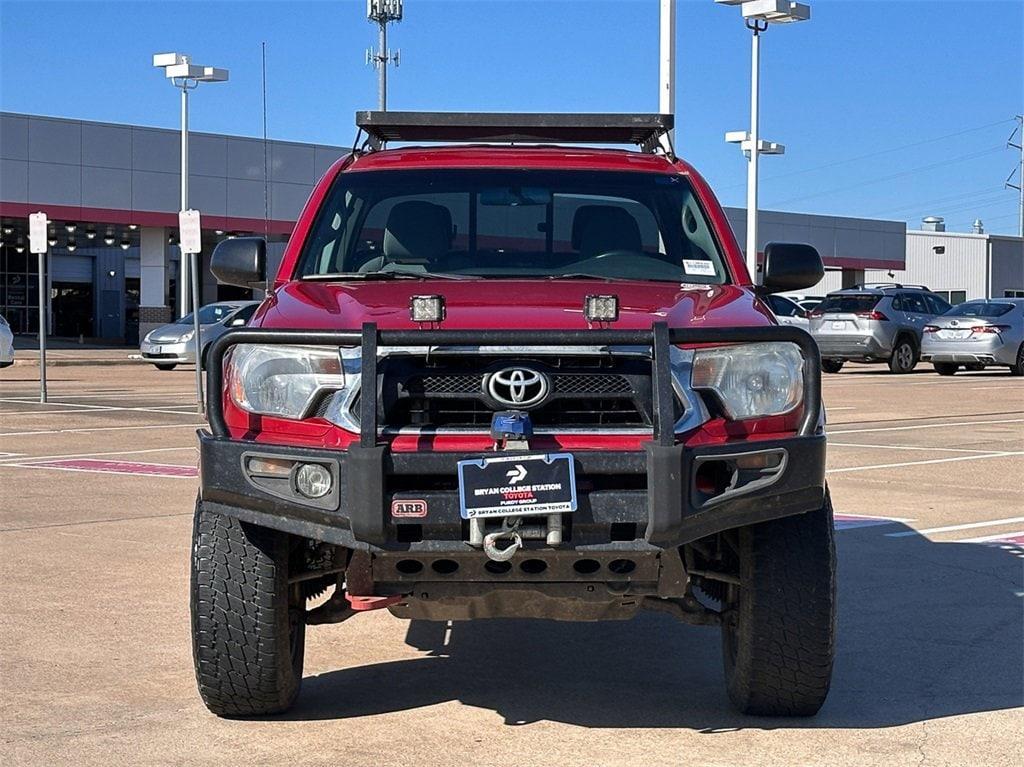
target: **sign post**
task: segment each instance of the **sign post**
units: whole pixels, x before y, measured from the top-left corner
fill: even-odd
[[[200,415],[205,413],[202,379],[202,354],[200,314],[199,275],[199,255],[201,251],[201,231],[200,214],[198,210],[190,209],[179,211],[179,237],[182,265],[184,266],[186,259],[191,259],[190,286],[182,285],[181,291],[191,288],[193,309],[193,339],[195,354],[197,411]]]
[[[46,256],[48,248],[48,222],[47,215],[43,212],[29,214],[29,228],[30,252],[38,256],[38,327],[39,349],[40,383],[40,402],[44,404],[47,400],[46,367],[47,304],[48,291],[46,290],[45,269]]]

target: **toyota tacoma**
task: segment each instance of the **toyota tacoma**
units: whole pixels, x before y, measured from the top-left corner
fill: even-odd
[[[337,622],[383,607],[399,618],[429,621],[524,618],[582,621],[624,620],[648,609],[721,630],[727,696],[740,712],[801,717],[817,713],[829,689],[835,641],[835,558],[831,507],[824,477],[825,443],[819,350],[805,330],[778,325],[765,298],[774,292],[804,290],[822,278],[821,259],[810,245],[768,243],[755,284],[720,206],[702,176],[673,153],[669,115],[539,115],[361,112],[353,152],[335,163],[312,192],[269,283],[263,239],[242,237],[221,241],[211,259],[220,282],[268,292],[247,327],[225,331],[207,351],[208,427],[199,432],[201,485],[195,513],[191,568],[192,635],[199,694],[218,716],[259,716],[287,710],[300,692],[306,626]]]

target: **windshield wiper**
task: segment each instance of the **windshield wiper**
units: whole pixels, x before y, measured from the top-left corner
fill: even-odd
[[[447,279],[451,280],[472,279],[477,279],[477,276],[426,272],[409,272],[395,271],[360,272],[352,273],[333,273],[305,275],[301,278],[305,281],[367,281],[405,279],[425,280],[430,279]]]

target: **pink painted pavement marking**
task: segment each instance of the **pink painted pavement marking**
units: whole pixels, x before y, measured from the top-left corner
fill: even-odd
[[[160,476],[180,478],[193,478],[199,475],[196,466],[161,464],[138,462],[95,459],[66,459],[20,464],[7,464],[24,468],[41,468],[74,471],[152,476]]]
[[[844,514],[834,514],[834,523],[836,530],[842,530],[873,526],[893,524],[897,520],[875,517],[868,517],[856,515]]]

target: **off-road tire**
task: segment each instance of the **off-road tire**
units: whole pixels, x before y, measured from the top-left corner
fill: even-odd
[[[1010,368],[1011,375],[1016,376],[1024,376],[1024,343],[1022,343],[1017,352],[1015,364],[1011,365]]]
[[[176,363],[171,363],[169,364],[156,364],[155,366],[158,370],[163,371],[170,371],[175,369],[177,365]]]
[[[947,376],[951,376],[956,374],[959,368],[958,363],[941,362],[937,362],[932,364],[938,375]]]
[[[205,510],[201,501],[197,501],[194,520],[191,574],[191,602],[193,657],[199,692],[208,709],[218,716],[231,717],[258,716],[283,712],[293,704],[301,686],[305,628],[305,601],[299,586],[288,586],[289,539],[286,534],[241,522],[236,519]]]
[[[840,372],[844,365],[844,360],[821,359],[821,365],[823,372],[830,373],[836,373]]]
[[[729,587],[722,630],[725,672],[728,695],[734,707],[744,714],[767,716],[810,716],[817,713],[829,692],[835,647],[836,567],[832,506],[827,494],[822,509],[742,528],[738,537],[740,585]]]
[[[916,365],[918,360],[918,349],[911,339],[905,336],[898,337],[894,345],[893,351],[888,363],[891,372],[897,374],[906,374],[912,372]]]

